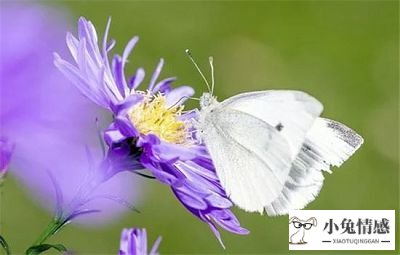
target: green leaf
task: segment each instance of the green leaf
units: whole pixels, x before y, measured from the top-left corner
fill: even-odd
[[[0,235],[0,243],[3,248],[5,251],[7,255],[10,255],[11,254],[10,249],[7,242],[6,242],[4,238]]]
[[[64,245],[60,244],[40,244],[42,245],[38,245],[30,247],[26,252],[27,255],[34,255],[41,254],[41,253],[50,249],[53,248],[60,252],[64,252],[68,250],[67,249]]]

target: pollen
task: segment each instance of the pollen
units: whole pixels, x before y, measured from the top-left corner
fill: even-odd
[[[156,134],[161,140],[177,144],[181,144],[185,143],[188,134],[185,123],[178,118],[182,113],[184,106],[176,106],[168,107],[166,104],[166,97],[160,94],[153,96],[147,94],[142,102],[132,108],[129,114],[130,120],[141,134]]]

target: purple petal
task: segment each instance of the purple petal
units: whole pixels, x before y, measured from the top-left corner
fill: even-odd
[[[144,95],[140,94],[133,94],[129,96],[124,100],[124,101],[118,104],[110,106],[115,115],[121,115],[127,114],[128,109],[129,110],[135,105],[143,101]]]
[[[123,64],[127,62],[128,57],[131,53],[131,52],[137,43],[139,39],[136,35],[135,37],[131,38],[131,39],[126,46],[123,53],[122,58],[122,62]]]
[[[121,234],[120,243],[120,247],[119,254],[122,255],[130,255],[129,250],[129,244],[131,240],[130,237],[131,230],[129,229],[123,229]]]
[[[150,250],[149,255],[157,255],[159,254],[158,251],[159,246],[162,240],[162,238],[160,235],[156,240],[154,244],[153,245],[152,249]]]
[[[108,38],[108,34],[110,29],[111,21],[111,17],[109,17],[104,34],[103,39],[103,47],[102,49],[103,59],[107,59],[107,48],[108,41],[107,43]],[[105,63],[109,69],[109,66],[108,61],[105,61]]]
[[[67,45],[69,49],[71,54],[76,62],[78,61],[77,54],[78,49],[79,45],[79,42],[69,31],[66,36],[66,39]]]
[[[121,133],[122,134],[126,137],[134,137],[139,135],[139,133],[136,129],[132,124],[128,118],[120,116],[119,116],[114,120],[115,126],[115,127],[119,129]]]
[[[172,90],[171,83],[172,83],[177,79],[174,77],[170,77],[172,78],[167,78],[161,81],[156,84],[153,90],[153,93],[162,92],[160,93],[166,94],[170,92]]]
[[[210,220],[208,219],[206,220],[213,233],[216,237],[219,242],[223,248],[223,249],[227,249],[226,248],[223,242],[220,234],[217,228],[213,222]]]
[[[98,43],[97,34],[97,33],[93,25],[90,21],[88,21],[83,17],[81,17],[78,22],[78,37],[80,41],[86,41],[87,43],[87,51],[88,55],[93,57],[93,61],[95,61],[96,65],[100,65],[102,62],[102,57],[100,54],[97,43]]]
[[[107,109],[109,105],[109,101],[104,99],[101,95],[96,93],[87,86],[87,82],[81,75],[77,68],[72,65],[61,58],[58,54],[54,54],[54,63],[56,66],[65,76],[69,78],[74,85],[80,90],[82,94],[95,103]],[[63,77],[60,77],[61,80],[64,80]]]
[[[116,43],[116,40],[115,39],[111,39],[109,43],[107,45],[106,51],[108,52],[112,50],[114,47]]]
[[[234,205],[232,203],[228,198],[227,198],[215,193],[212,193],[206,197],[205,198],[206,201],[214,206],[214,207],[219,208],[229,208]]]
[[[179,189],[174,189],[174,186],[173,188],[174,192],[180,201],[187,206],[193,208],[197,210],[203,210],[207,208],[208,206],[206,202],[198,197],[193,195],[192,194],[190,191],[186,191],[186,189],[182,187],[178,188]]]
[[[120,248],[119,255],[147,255],[148,248],[147,245],[147,234],[146,229],[133,228],[129,229],[123,229],[122,234],[121,232]],[[161,240],[160,236],[154,244],[149,254],[154,255],[158,254],[157,250]]]
[[[159,165],[154,165],[156,164],[149,159],[149,158],[144,155],[141,158],[141,162],[144,167],[151,171],[154,176],[161,182],[168,185],[172,185],[178,183],[178,178],[174,175],[166,171],[163,171]]]
[[[72,214],[66,219],[66,222],[70,222],[75,219],[81,216],[90,214],[95,213],[100,213],[101,211],[102,210],[94,209],[81,209],[83,210],[76,211]]]
[[[155,154],[157,154],[162,160],[167,161],[169,162],[179,160],[177,159],[184,160],[190,160],[196,158],[197,156],[196,152],[184,146],[170,143],[162,142],[158,145],[154,145],[152,148]]]
[[[195,176],[200,176],[214,182],[218,182],[219,180],[215,173],[209,169],[213,169],[213,165],[204,165],[203,162],[199,162],[199,159],[195,159],[194,161],[189,161],[184,164],[180,164],[179,167],[185,174],[191,173]]]
[[[124,98],[128,92],[128,89],[126,85],[125,77],[123,67],[123,63],[121,58],[119,55],[115,55],[113,59],[112,66],[113,73],[115,80],[115,82],[120,93]]]
[[[215,222],[225,229],[231,232],[242,235],[246,235],[250,233],[248,230],[241,227],[239,222],[235,216],[234,217],[233,213],[227,210],[214,210],[210,215]]]
[[[160,144],[161,142],[159,138],[155,135],[153,134],[150,134],[146,135],[140,136],[137,142],[137,147],[141,147],[146,145],[146,144],[150,146],[149,148],[151,152],[151,146]]]
[[[148,89],[149,91],[153,91],[153,88],[161,72],[164,62],[165,61],[161,58],[151,78],[151,80],[149,84]]]
[[[203,174],[211,171],[203,168],[199,165],[189,162],[184,162],[186,163],[181,163],[176,166],[183,174],[187,178],[187,182],[191,184],[190,187],[193,191],[199,193],[204,197],[210,196],[213,193],[217,193],[223,196],[222,188],[219,183],[219,179],[215,178],[215,173],[213,174],[211,178]],[[189,165],[193,164],[193,166]]]
[[[195,109],[188,111],[183,114],[179,117],[179,120],[183,121],[198,120],[199,112],[199,110],[198,109]]]
[[[110,146],[115,143],[119,143],[123,141],[123,140],[127,138],[120,132],[121,131],[115,128],[109,128],[111,129],[107,129],[104,133],[104,139],[108,146]]]
[[[140,85],[143,80],[145,76],[145,72],[143,68],[138,68],[135,75],[130,78],[129,83],[129,88],[131,89],[135,89]]]
[[[184,103],[188,98],[194,95],[194,90],[192,87],[186,86],[181,86],[171,91],[166,95],[167,105],[169,107],[175,105],[180,105]]]
[[[138,41],[138,37],[133,37],[128,43],[123,53],[122,58],[120,56],[116,55],[113,60],[114,66],[113,64],[114,78],[115,76],[117,86],[122,96],[124,97],[129,93],[129,89],[125,78],[124,69],[125,64],[129,55],[134,47]]]

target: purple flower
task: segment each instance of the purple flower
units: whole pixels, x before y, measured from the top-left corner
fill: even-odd
[[[158,255],[158,248],[161,241],[161,237],[158,237],[150,251],[148,253],[147,240],[147,236],[146,229],[132,228],[130,229],[123,229],[121,236],[120,245],[119,255]]]
[[[39,198],[44,207],[53,210],[55,202],[54,190],[49,173],[56,179],[64,196],[65,204],[75,197],[78,188],[90,174],[90,170],[93,166],[88,160],[85,147],[89,148],[93,155],[95,162],[101,161],[103,156],[99,149],[97,138],[98,134],[95,121],[96,117],[101,117],[100,111],[89,103],[73,88],[69,84],[54,66],[52,53],[56,50],[61,50],[64,45],[64,32],[67,28],[68,21],[61,11],[33,4],[24,3],[20,4],[10,2],[1,4],[0,26],[1,30],[0,49],[0,135],[1,139],[0,148],[2,169],[9,159],[11,151],[13,152],[8,170],[29,189],[29,194]],[[105,194],[122,198],[131,201],[138,197],[140,189],[135,190],[138,186],[133,178],[127,178],[122,173],[98,188],[93,195],[100,196]],[[99,224],[105,223],[126,209],[116,206],[114,202],[99,199],[91,201],[90,207],[102,210],[104,212],[84,221],[83,223],[94,221]],[[14,150],[10,150],[10,144],[14,145]]]
[[[116,41],[107,42],[107,38],[110,25],[110,19],[107,25],[101,48],[99,48],[96,31],[92,23],[81,17],[78,23],[78,38],[68,33],[66,38],[67,44],[75,64],[71,64],[55,53],[55,64],[74,84],[84,95],[98,105],[111,111],[114,120],[104,132],[104,139],[109,147],[109,153],[129,158],[131,167],[124,168],[133,172],[146,168],[161,182],[170,186],[179,200],[190,212],[209,225],[217,237],[221,241],[217,228],[217,224],[230,232],[246,235],[249,231],[241,227],[239,222],[229,209],[232,205],[221,185],[216,175],[214,167],[205,146],[193,135],[194,129],[192,124],[197,116],[195,111],[185,112],[182,103],[195,93],[190,86],[171,87],[174,78],[167,78],[157,82],[164,62],[161,58],[152,76],[145,92],[138,90],[145,76],[144,70],[140,68],[126,81],[124,69],[128,56],[138,41],[138,37],[133,37],[128,43],[122,55],[115,55],[110,65],[108,58],[108,54]]]

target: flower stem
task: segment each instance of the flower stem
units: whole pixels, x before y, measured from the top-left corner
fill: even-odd
[[[57,218],[53,218],[53,219],[48,225],[32,246],[34,246],[42,244],[50,237],[55,234],[62,225],[63,222],[61,221]]]
[[[11,255],[10,249],[8,244],[4,238],[0,235],[0,244],[3,249],[4,250],[6,255]]]
[[[54,245],[44,244],[50,237],[58,232],[66,223],[67,222],[63,221],[60,217],[54,217],[50,222],[42,233],[34,243],[26,251],[26,255],[29,255],[38,254],[50,248],[54,248],[60,251],[66,249],[65,247],[61,245],[61,249],[59,243],[58,245]]]

